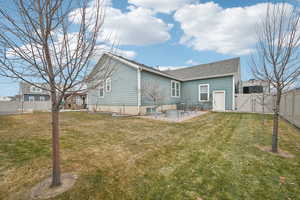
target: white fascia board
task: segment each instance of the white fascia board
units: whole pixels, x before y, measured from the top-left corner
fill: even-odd
[[[197,77],[190,79],[181,79],[181,81],[185,81],[200,80],[204,79],[217,78],[230,76],[234,76],[236,74],[234,73],[230,73],[226,74],[216,75],[211,76]]]

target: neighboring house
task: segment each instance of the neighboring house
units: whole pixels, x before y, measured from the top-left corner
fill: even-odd
[[[81,109],[86,109],[86,99],[87,95],[86,92],[81,92],[79,93],[68,93],[64,99],[64,109],[76,109],[74,110]]]
[[[45,91],[37,87],[31,85],[25,82],[21,82],[20,85],[20,91],[21,101],[27,102],[44,101],[50,101],[50,95],[48,91]]]
[[[12,97],[4,96],[0,96],[0,101],[12,101]]]
[[[244,94],[261,93],[270,93],[270,88],[271,90],[270,84],[269,82],[260,80],[251,79],[247,81],[243,81],[241,85],[243,95]]]
[[[178,104],[197,105],[200,109],[222,111],[235,109],[235,94],[238,90],[240,81],[240,59],[237,58],[175,70],[161,71],[122,57],[105,52],[96,65],[90,75],[95,77],[97,69],[102,64],[101,60],[110,59],[114,66],[114,71],[108,79],[102,81],[103,84],[96,89],[88,90],[88,108],[91,110],[96,110],[112,112],[120,112],[130,114],[144,114],[148,108],[153,104],[143,96],[141,90],[147,81],[158,82],[165,96],[161,104],[166,109],[175,109]]]

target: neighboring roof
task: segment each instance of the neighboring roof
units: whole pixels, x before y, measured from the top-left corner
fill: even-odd
[[[239,73],[240,58],[235,58],[216,62],[189,67],[187,67],[182,69],[162,71],[146,65],[137,62],[123,57],[121,56],[110,53],[105,53],[105,54],[116,58],[121,61],[125,62],[125,63],[137,68],[138,67],[142,69],[143,70],[147,71],[177,80],[182,81],[194,80],[207,78],[220,77],[232,75]]]
[[[218,77],[226,75],[232,75],[239,72],[239,70],[240,58],[232,58],[234,59],[230,59],[216,62],[189,67],[181,69],[164,71],[166,72],[166,73],[171,75],[177,77],[182,80],[192,80],[204,78],[214,77]]]
[[[27,94],[47,94],[48,96],[49,92],[48,91],[42,90],[41,92],[37,91],[36,92],[32,92],[30,88],[33,86],[29,84],[29,83],[21,81],[20,84],[20,91],[22,95]],[[34,84],[43,86],[44,84],[44,86],[47,84],[43,83],[34,83]]]
[[[261,86],[268,87],[270,86],[269,81],[261,80],[251,79],[247,81],[242,81],[241,85],[244,87],[251,86]]]

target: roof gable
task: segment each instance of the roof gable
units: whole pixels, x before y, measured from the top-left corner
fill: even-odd
[[[173,70],[162,71],[154,68],[120,56],[110,53],[104,53],[103,57],[104,55],[108,56],[117,60],[129,66],[134,68],[143,70],[160,75],[166,77],[181,81],[195,80],[199,79],[228,76],[231,75],[235,75],[239,73],[240,62],[240,58],[234,58],[226,60],[205,64],[198,65],[181,69]]]
[[[238,73],[240,60],[239,58],[232,58],[234,59],[230,59],[216,62],[189,67],[181,69],[173,70],[169,70],[165,72],[169,74],[177,77],[181,79],[182,80],[191,80],[207,78],[212,77],[218,77],[228,75],[233,75],[237,73]]]

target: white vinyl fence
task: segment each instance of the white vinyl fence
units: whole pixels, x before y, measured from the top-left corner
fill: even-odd
[[[236,97],[236,110],[239,112],[263,113],[273,113],[273,111],[275,100],[275,96],[271,95],[261,94],[237,94]],[[300,90],[294,90],[285,93],[282,95],[280,107],[280,115],[291,123],[300,128]]]
[[[244,112],[261,113],[273,113],[274,98],[272,95],[260,94],[237,94],[236,97],[235,101],[236,103],[236,110],[240,112]]]
[[[28,102],[10,101],[4,101],[0,102],[0,114],[20,113],[24,112],[41,111],[46,111],[50,110],[51,106],[51,102],[50,101],[40,102]]]
[[[284,93],[281,100],[280,111],[281,116],[287,120],[291,123],[300,128],[300,90],[295,90],[291,91]]]

